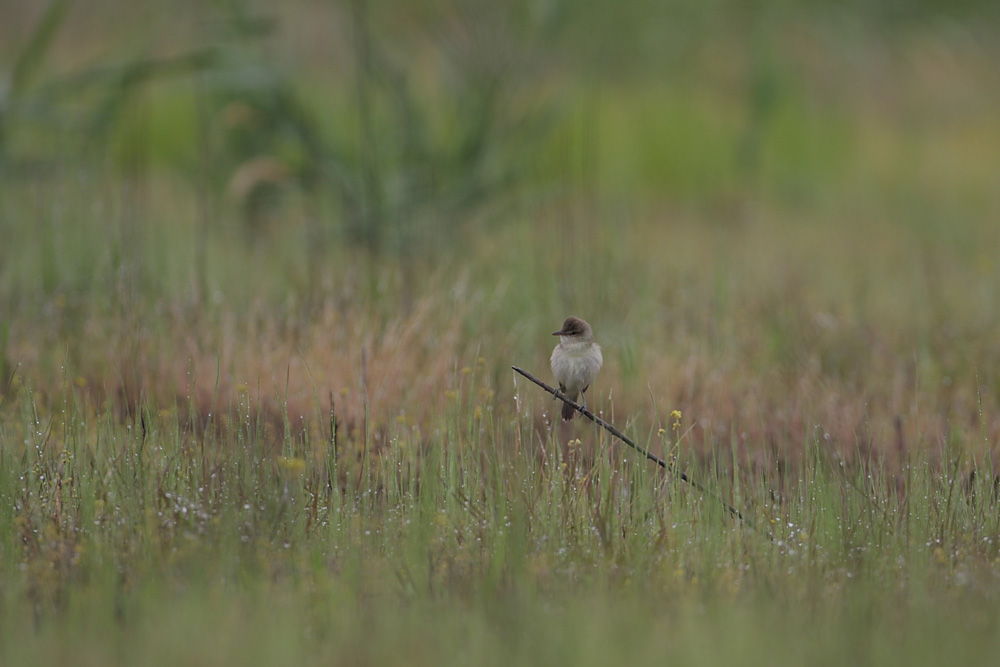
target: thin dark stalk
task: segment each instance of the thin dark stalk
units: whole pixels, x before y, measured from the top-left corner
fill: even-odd
[[[513,370],[542,388],[556,398],[571,406],[581,414],[600,426],[630,447],[643,455],[648,459],[676,476],[683,481],[707,496],[716,500],[720,503],[736,518],[742,523],[752,527],[750,523],[742,516],[741,512],[710,491],[704,486],[691,478],[683,471],[679,470],[672,464],[660,458],[646,449],[638,445],[627,436],[600,417],[596,416],[586,408],[569,399],[558,390],[541,381],[529,373],[515,366],[511,366]]]

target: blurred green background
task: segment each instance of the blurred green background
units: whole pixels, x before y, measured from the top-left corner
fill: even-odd
[[[286,0],[282,2],[1,0],[0,17],[0,659],[5,664],[415,664],[717,664],[989,664],[998,649],[1000,370],[1000,9],[997,1],[589,0]],[[552,423],[553,400],[511,373],[514,364],[547,379],[551,333],[571,313],[591,322],[606,359],[587,403],[643,445],[672,461],[750,519],[738,526],[712,498],[630,454],[585,422]]]
[[[996,248],[1000,247],[1000,44],[995,3],[729,1],[629,2],[302,2],[5,2],[0,30],[0,310],[0,370],[9,378],[17,366],[42,391],[68,372],[82,389],[129,404],[144,394],[167,406],[200,396],[234,396],[236,386],[285,382],[308,404],[317,387],[358,395],[366,371],[384,380],[376,418],[431,413],[457,370],[483,356],[497,392],[510,397],[509,364],[544,370],[552,325],[573,311],[592,320],[606,349],[605,389],[630,415],[645,410],[653,423],[676,406],[703,417],[704,442],[736,432],[797,447],[810,422],[823,424],[851,449],[866,418],[886,441],[895,441],[894,418],[913,415],[915,436],[940,445],[956,419],[976,431],[982,402],[995,407],[998,380]],[[362,403],[348,398],[343,408],[360,420]],[[986,431],[995,437],[999,422],[987,416]]]

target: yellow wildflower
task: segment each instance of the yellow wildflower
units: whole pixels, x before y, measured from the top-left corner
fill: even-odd
[[[291,474],[301,474],[305,471],[306,463],[303,458],[293,457],[279,457],[278,464],[281,469]]]

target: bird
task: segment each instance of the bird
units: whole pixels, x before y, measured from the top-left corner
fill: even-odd
[[[551,334],[560,337],[560,341],[554,348],[550,358],[551,369],[559,385],[560,391],[569,399],[575,401],[578,395],[583,395],[583,405],[586,406],[584,394],[596,377],[603,363],[603,359],[600,346],[595,342],[592,329],[589,323],[582,319],[574,316],[569,316],[564,320],[561,329]],[[569,421],[576,415],[576,409],[564,401],[561,414],[563,421]]]

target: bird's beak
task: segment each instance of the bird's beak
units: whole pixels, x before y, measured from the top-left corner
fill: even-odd
[[[556,336],[560,336],[565,335],[563,331],[561,330],[559,331],[554,332],[550,335]]]

